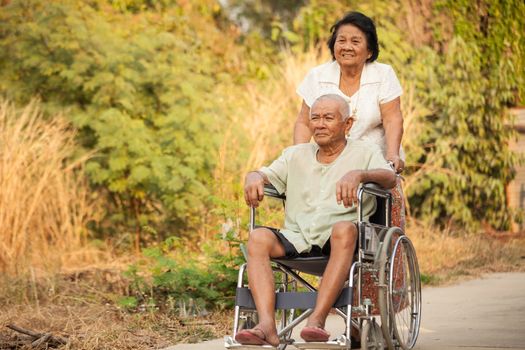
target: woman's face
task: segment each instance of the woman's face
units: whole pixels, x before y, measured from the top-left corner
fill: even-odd
[[[371,57],[371,52],[369,51],[365,34],[358,28],[350,24],[347,24],[340,27],[337,32],[334,48],[334,55],[340,66],[359,66],[364,64],[369,57]]]

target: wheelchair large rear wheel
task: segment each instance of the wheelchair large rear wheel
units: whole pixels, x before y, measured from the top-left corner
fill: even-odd
[[[410,240],[407,236],[401,236],[396,241],[390,261],[390,279],[389,284],[390,298],[389,302],[390,306],[390,315],[392,320],[394,333],[396,339],[400,346],[405,350],[411,349],[415,345],[419,332],[421,316],[421,292],[420,273],[415,250]]]
[[[400,228],[392,227],[384,235],[376,262],[378,270],[378,300],[382,330],[385,344],[389,350],[395,350],[393,326],[390,315],[389,300],[389,283],[390,277],[389,260],[392,254],[392,250],[396,239],[404,234]]]
[[[400,347],[405,350],[409,350],[414,346],[418,336],[421,317],[421,289],[419,269],[416,254],[410,239],[405,235],[401,229],[395,227],[390,229],[385,236],[379,257],[379,283],[380,287],[379,300],[382,328],[386,344],[390,350]]]

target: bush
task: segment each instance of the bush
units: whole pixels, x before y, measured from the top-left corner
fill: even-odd
[[[237,269],[244,261],[239,250],[239,242],[230,231],[223,240],[216,239],[204,248],[205,258],[200,255],[191,254],[188,249],[179,238],[171,237],[164,241],[161,245],[143,250],[145,259],[138,263],[131,265],[125,275],[130,281],[131,295],[121,299],[120,304],[129,309],[140,311],[151,309],[177,313],[183,317],[201,315],[205,314],[208,310],[218,310],[233,306],[237,280]],[[227,248],[227,254],[220,248]]]

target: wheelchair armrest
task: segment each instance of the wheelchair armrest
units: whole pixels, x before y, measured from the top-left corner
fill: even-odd
[[[282,194],[279,193],[275,187],[271,184],[265,184],[264,187],[264,194],[270,197],[276,198],[284,200],[286,199],[286,195],[284,193]]]
[[[383,198],[387,198],[391,196],[391,194],[390,190],[385,189],[376,183],[373,182],[363,183],[362,190],[363,192],[367,193]]]

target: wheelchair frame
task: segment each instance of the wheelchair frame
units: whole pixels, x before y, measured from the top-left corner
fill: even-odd
[[[362,185],[358,193],[358,228],[357,253],[351,266],[348,280],[334,306],[335,312],[345,320],[344,334],[328,342],[310,342],[294,341],[291,337],[293,328],[306,319],[314,311],[317,289],[297,273],[301,272],[321,276],[329,258],[323,257],[288,259],[271,259],[273,271],[282,273],[282,281],[276,284],[276,312],[278,316],[276,322],[280,345],[276,348],[267,345],[263,346],[243,345],[234,340],[238,330],[251,328],[257,324],[257,313],[248,286],[244,283],[247,263],[243,264],[239,269],[234,316],[233,336],[225,336],[225,348],[230,349],[276,349],[283,350],[290,344],[299,349],[348,349],[355,348],[352,339],[352,326],[360,333],[361,349],[398,349],[409,350],[414,346],[418,336],[421,317],[421,288],[419,270],[416,254],[410,239],[397,227],[391,227],[391,193],[371,183]],[[378,289],[378,302],[379,314],[372,314],[373,304],[369,298],[363,298],[362,281],[364,273],[370,273]],[[376,212],[371,218],[370,222],[364,221],[361,202],[365,194],[375,196],[378,202]],[[266,185],[265,195],[285,201],[285,196],[278,193],[273,186]],[[250,232],[255,229],[256,210],[252,207],[250,211]],[[401,313],[406,314],[407,320],[397,318]],[[298,284],[308,291],[298,292]],[[304,311],[296,316],[300,309]],[[383,221],[379,224],[373,221]]]

